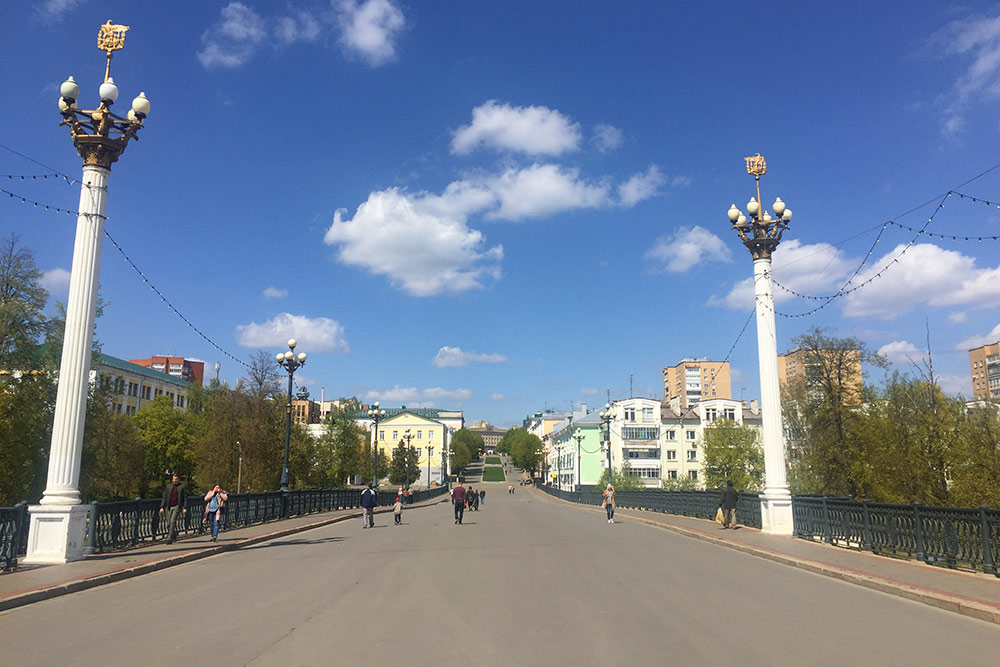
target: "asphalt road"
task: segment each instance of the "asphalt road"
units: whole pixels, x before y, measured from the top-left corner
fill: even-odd
[[[479,483],[488,493],[480,512],[466,513],[464,525],[455,526],[449,505],[404,510],[402,527],[393,526],[391,515],[378,514],[376,528],[363,531],[360,518],[106,586],[0,613],[0,665],[407,665],[614,665],[646,663],[681,665],[996,665],[1000,651],[1000,627],[865,589],[623,519],[611,526],[600,512],[558,503],[521,486],[508,496],[505,483]]]

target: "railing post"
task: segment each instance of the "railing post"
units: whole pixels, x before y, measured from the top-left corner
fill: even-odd
[[[871,528],[870,509],[869,511],[868,500],[862,500],[863,515],[863,519],[864,533],[863,531],[864,548],[875,553],[874,545]]]
[[[997,565],[993,556],[992,543],[992,534],[987,515],[987,506],[981,505],[979,509],[983,555],[983,564],[984,572],[998,576]]]
[[[824,515],[824,533],[823,538],[825,542],[832,544],[832,529],[829,510],[827,502],[827,498],[825,495],[821,498]]]
[[[137,497],[133,504],[134,509],[133,514],[132,537],[131,536],[132,546],[135,546],[139,541],[139,526],[141,510],[141,498]]]
[[[921,522],[921,517],[919,511],[919,502],[914,501],[913,506],[915,529],[917,554],[917,559],[929,562],[927,559],[924,547],[923,534]]]
[[[96,540],[97,532],[96,527],[99,510],[99,505],[97,501],[93,501],[90,506],[90,512],[88,524],[87,543],[83,551],[84,555],[93,555],[96,551]]]

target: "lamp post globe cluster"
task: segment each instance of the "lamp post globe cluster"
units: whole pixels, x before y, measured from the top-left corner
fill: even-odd
[[[373,488],[377,488],[377,479],[378,437],[378,427],[379,421],[385,417],[386,413],[385,409],[380,409],[380,402],[376,401],[368,411],[368,416],[373,422],[372,432],[373,464],[372,482]]]
[[[613,413],[611,403],[606,403],[603,411],[599,413],[599,417],[602,423],[604,434],[605,446],[607,451],[608,483],[612,484],[612,456],[611,449],[610,426],[613,419]]]
[[[286,410],[286,427],[283,464],[280,481],[281,491],[287,493],[290,479],[289,468],[289,455],[292,413],[293,379],[295,371],[306,364],[307,354],[302,351],[296,355],[294,351],[298,342],[294,339],[289,339],[287,343],[289,350],[282,353],[278,353],[275,358],[277,363],[288,373],[288,400]]]
[[[764,533],[788,535],[793,533],[791,498],[786,479],[784,445],[777,361],[777,347],[771,266],[771,258],[792,218],[792,212],[780,198],[776,198],[770,214],[761,207],[760,177],[766,173],[767,166],[764,157],[759,154],[745,158],[748,174],[755,176],[756,195],[748,201],[745,214],[733,203],[726,214],[732,226],[753,258],[759,370],[761,385],[761,411],[765,465],[765,488],[761,495],[762,529]]]
[[[81,94],[80,87],[72,76],[61,84],[58,105],[62,118],[60,125],[68,125],[73,143],[83,161],[80,199],[68,297],[66,303],[65,333],[61,358],[45,489],[38,505],[29,508],[30,524],[26,563],[62,563],[83,558],[82,532],[88,509],[80,505],[79,480],[87,395],[89,386],[90,356],[96,308],[110,166],[116,162],[132,139],[136,138],[151,107],[143,92],[133,99],[131,108],[124,117],[110,111],[120,93],[109,72],[113,52],[124,48],[126,26],[108,23],[100,27],[97,43],[99,50],[106,52],[107,64],[104,81],[96,88],[100,102],[96,109],[79,109],[77,104]]]

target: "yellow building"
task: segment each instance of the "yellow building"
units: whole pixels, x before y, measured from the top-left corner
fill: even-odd
[[[444,422],[424,414],[420,414],[416,411],[404,410],[387,417],[379,423],[376,442],[379,450],[391,460],[393,450],[402,443],[406,444],[406,436],[409,432],[409,445],[416,450],[420,470],[419,477],[411,482],[411,486],[422,487],[440,485],[443,479],[443,459],[442,454],[447,444],[449,426]],[[435,412],[421,409],[420,413]]]
[[[1000,400],[1000,340],[996,343],[986,345],[969,350],[970,370],[972,375],[973,391],[974,400],[984,401],[989,400]]]
[[[702,400],[719,399],[731,399],[730,365],[728,361],[719,362],[696,358],[686,358],[676,365],[663,369],[664,400],[675,412],[684,412]]]

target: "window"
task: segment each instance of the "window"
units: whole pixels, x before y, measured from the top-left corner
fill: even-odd
[[[653,413],[653,407],[643,407],[642,410],[642,418],[644,422],[653,421],[654,418]]]
[[[665,432],[665,439],[669,441],[674,441],[675,439],[675,432],[674,430],[670,430]]]
[[[736,415],[735,417],[735,408],[725,408],[724,411],[724,418],[735,422]]]
[[[676,461],[677,459],[677,454],[676,450],[667,450],[666,454],[667,456],[666,457],[668,461]]]
[[[697,451],[691,450],[693,451],[688,451],[688,456],[687,460],[690,461],[697,461]]]
[[[624,408],[624,419],[627,421],[635,421],[635,408]]]
[[[698,478],[698,471],[696,470],[692,470],[688,472],[689,478],[689,479],[693,480],[697,480]]]
[[[392,439],[393,441],[397,441],[399,439],[397,430],[393,430],[392,435]]]
[[[416,450],[417,457],[418,459],[422,457],[423,448],[418,447]]]
[[[428,458],[429,458],[433,457],[434,453],[434,447],[428,447],[427,450],[427,454]]]
[[[678,475],[676,470],[669,470],[671,471],[667,471],[667,478],[672,480],[676,480]]]
[[[717,410],[714,408],[705,408],[705,419],[708,423],[714,421],[717,417]]]
[[[385,439],[385,430],[380,428],[379,433],[379,440],[384,441]]]
[[[696,438],[696,431],[694,430],[687,430],[686,432],[686,436],[687,440],[695,440]]]
[[[429,430],[428,433],[428,441],[432,441],[433,440],[434,432],[433,430]]]
[[[622,438],[625,440],[657,440],[659,435],[658,427],[648,427],[626,426],[622,430]]]

